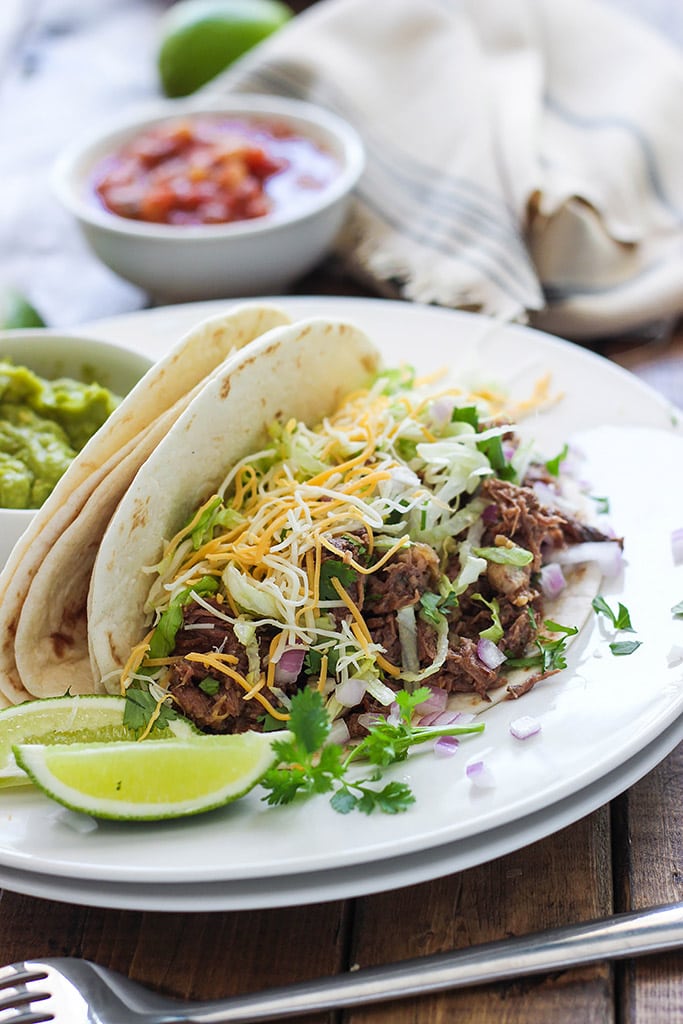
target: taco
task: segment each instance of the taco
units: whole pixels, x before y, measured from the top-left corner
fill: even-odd
[[[229,395],[217,378],[202,391],[144,467],[114,515],[99,552],[91,584],[89,625],[93,670],[110,690],[148,691],[158,705],[167,700],[206,731],[219,733],[282,726],[293,694],[306,685],[320,689],[340,737],[360,735],[377,714],[390,714],[397,690],[428,683],[433,694],[422,716],[481,709],[504,697],[516,696],[563,666],[566,643],[582,626],[601,578],[600,563],[619,554],[620,544],[576,512],[558,458],[544,463],[521,438],[496,396],[469,395],[452,386],[421,385],[409,370],[369,372],[376,357],[356,332],[344,340],[342,324],[312,322],[273,332],[277,345],[255,345],[230,375]]]
[[[0,577],[0,701],[4,704],[67,692],[91,692],[95,685],[89,665],[85,619],[90,573],[99,541],[116,505],[140,467],[191,400],[194,392],[228,356],[266,331],[290,320],[281,310],[268,305],[246,302],[201,323],[184,337],[169,354],[151,368],[78,455],[14,549]]]

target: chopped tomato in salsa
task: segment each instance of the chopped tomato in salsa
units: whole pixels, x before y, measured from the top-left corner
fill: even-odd
[[[125,218],[174,225],[216,224],[257,218],[297,203],[308,193],[323,188],[339,171],[336,160],[313,141],[293,132],[285,124],[205,115],[165,122],[145,131],[99,165],[94,176],[95,193],[107,210]]]

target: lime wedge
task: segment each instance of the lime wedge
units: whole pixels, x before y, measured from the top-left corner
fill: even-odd
[[[196,814],[224,805],[243,795],[255,786],[276,760],[271,745],[282,733],[247,732],[234,735],[197,735],[189,739],[171,739],[160,742],[152,741],[105,743],[77,743],[69,745],[22,745],[13,747],[17,762],[44,793],[66,807],[95,817],[122,820],[158,820]]]
[[[122,740],[133,741],[137,734],[124,724],[125,698],[117,696],[95,695],[78,695],[42,699],[23,703],[0,711],[0,788],[31,783],[26,773],[17,766],[12,750],[14,745],[30,743],[66,743]],[[175,718],[167,728],[154,730],[151,735],[154,739],[197,734],[195,728],[185,719]]]
[[[258,43],[273,33],[292,17],[292,10],[279,0],[180,0],[165,12],[160,23],[160,46],[158,54],[158,67],[163,92],[170,97],[178,97],[193,93]]]
[[[0,291],[0,329],[5,330],[22,328],[44,327],[45,323],[42,317],[24,295],[12,287],[6,287]]]

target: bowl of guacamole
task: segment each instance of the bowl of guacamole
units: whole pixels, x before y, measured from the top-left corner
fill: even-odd
[[[56,484],[78,453],[96,432],[103,429],[110,414],[150,367],[153,361],[139,353],[92,339],[65,335],[46,330],[0,332],[0,566],[38,508],[47,500]]]

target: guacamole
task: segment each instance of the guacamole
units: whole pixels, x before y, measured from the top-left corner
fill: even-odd
[[[42,505],[77,453],[102,425],[121,399],[97,383],[85,383],[67,378],[50,381],[43,379],[25,367],[17,366],[6,360],[0,360],[0,508],[37,508]]]

